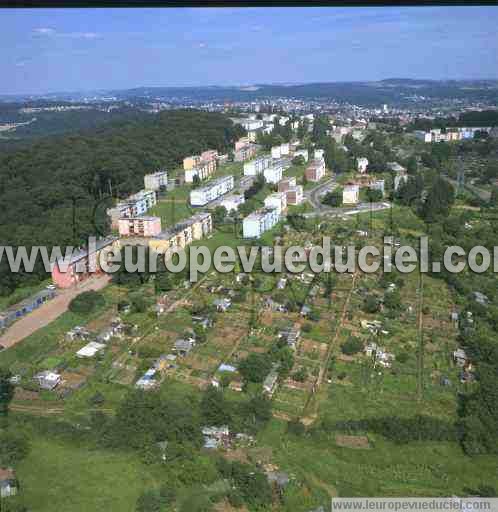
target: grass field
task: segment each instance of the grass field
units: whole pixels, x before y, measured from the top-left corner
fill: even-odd
[[[45,437],[33,436],[31,440],[31,450],[29,456],[17,467],[17,473],[22,485],[22,497],[28,509],[37,512],[52,512],[56,511],[73,512],[103,511],[116,512],[134,512],[136,499],[145,490],[158,483],[156,479],[135,455],[110,452],[103,450],[90,450],[84,446],[78,447],[72,444],[52,440]]]

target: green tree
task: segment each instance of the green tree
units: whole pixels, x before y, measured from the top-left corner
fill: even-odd
[[[11,384],[10,379],[12,375],[8,369],[2,368],[0,366],[0,416],[6,416],[8,412],[8,408],[14,394],[14,386]]]
[[[204,393],[200,405],[200,411],[202,420],[205,425],[214,426],[220,426],[229,423],[231,418],[230,409],[230,404],[225,400],[223,392],[214,386],[209,386]]]
[[[72,300],[69,305],[69,309],[71,312],[83,315],[88,315],[99,309],[103,307],[105,303],[105,300],[103,296],[100,292],[90,290],[82,293],[73,299]]]
[[[212,217],[213,223],[216,227],[223,223],[226,217],[228,212],[224,206],[216,206],[212,212]]]
[[[343,343],[340,348],[342,353],[348,355],[352,355],[357,353],[363,350],[363,344],[362,340],[356,337],[352,336],[348,338],[348,340]]]
[[[0,431],[0,466],[11,466],[16,464],[23,460],[28,455],[30,448],[29,442],[26,436],[20,432],[7,430]]]
[[[240,373],[246,381],[258,383],[262,382],[271,370],[271,360],[267,354],[250,353],[245,360],[242,360],[238,369]]]

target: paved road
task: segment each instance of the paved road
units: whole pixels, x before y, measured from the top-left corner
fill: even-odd
[[[39,329],[46,326],[66,311],[72,299],[85,291],[102,289],[110,282],[110,276],[106,275],[100,275],[88,279],[75,288],[60,290],[55,298],[41,306],[37,309],[12,324],[0,338],[0,345],[8,348],[16,344]]]
[[[361,213],[368,213],[372,211],[376,212],[391,208],[391,204],[388,202],[383,202],[379,203],[361,203],[353,207],[342,207],[338,208],[326,207],[316,211],[303,214],[304,217],[309,218],[318,216],[331,217],[340,217],[350,215],[355,215]]]
[[[304,214],[305,217],[327,216],[336,217],[340,217],[346,215],[353,215],[373,211],[379,211],[390,208],[391,204],[388,202],[366,203],[361,203],[355,206],[347,207],[340,207],[336,208],[326,205],[321,202],[321,196],[328,192],[333,190],[338,186],[334,177],[319,185],[318,186],[305,192],[305,196],[315,209],[316,211]]]
[[[327,206],[322,204],[320,199],[322,195],[336,188],[337,184],[334,177],[329,179],[325,182],[312,189],[305,191],[305,196],[313,206],[316,210],[323,210],[328,208]]]

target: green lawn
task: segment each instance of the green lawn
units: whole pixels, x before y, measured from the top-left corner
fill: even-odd
[[[96,451],[66,443],[40,437],[32,437],[31,442],[31,451],[27,458],[18,466],[17,471],[21,486],[22,498],[29,510],[40,512],[53,512],[57,511],[72,512],[106,511],[111,512],[133,512],[137,498],[144,491],[157,483],[147,467],[142,464],[135,455],[110,452],[103,450]]]

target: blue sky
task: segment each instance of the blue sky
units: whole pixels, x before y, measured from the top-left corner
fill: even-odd
[[[63,9],[0,10],[0,94],[17,94],[149,86],[242,85],[257,83],[275,83],[327,81],[372,80],[394,77],[423,78],[498,78],[498,7],[439,7],[426,8],[412,7],[335,8],[143,9]]]

